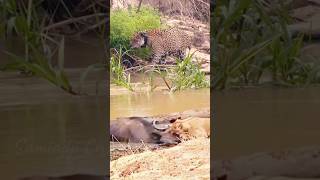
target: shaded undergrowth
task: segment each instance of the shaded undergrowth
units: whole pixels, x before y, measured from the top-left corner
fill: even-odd
[[[74,90],[64,70],[65,37],[70,35],[56,30],[59,29],[66,32],[67,29],[71,29],[75,34],[79,35],[90,31],[96,33],[97,37],[101,39],[102,44],[106,47],[104,42],[105,36],[105,24],[107,19],[105,13],[101,13],[98,2],[81,1],[81,3],[89,3],[90,8],[80,14],[73,10],[74,8],[71,4],[61,0],[57,1],[36,1],[31,0],[23,1],[9,0],[7,1],[0,1],[0,34],[2,39],[7,39],[14,37],[22,40],[24,45],[24,51],[23,55],[7,51],[4,52],[9,56],[9,63],[1,67],[0,71],[17,71],[23,74],[36,76],[45,79],[58,87],[71,94],[76,95],[80,93]],[[53,3],[47,6],[48,2]]]
[[[271,80],[272,84],[284,86],[303,86],[318,83],[320,82],[319,63],[317,64],[315,60],[306,59],[301,53],[301,49],[303,46],[303,35],[295,35],[289,31],[287,27],[292,21],[289,15],[288,4],[282,1],[278,4],[268,4],[262,0],[242,0],[238,1],[232,0],[221,0],[217,5],[211,19],[211,26],[214,27],[211,41],[214,50],[212,58],[213,70],[212,68],[213,78],[212,87],[216,89],[223,89],[235,86],[242,86],[253,85],[258,86],[264,83],[266,78]]]

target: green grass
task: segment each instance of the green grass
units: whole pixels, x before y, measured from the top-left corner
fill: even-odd
[[[89,18],[95,18],[97,24],[87,26],[84,30],[88,30],[97,29],[97,36],[101,39],[105,39],[105,19],[101,20],[103,13],[96,13],[79,17],[75,19],[65,5],[64,7],[70,17],[65,20],[52,24],[53,15],[48,15],[41,5],[42,1],[29,0],[25,1],[8,0],[6,1],[0,1],[0,38],[5,38],[16,37],[24,42],[24,56],[19,56],[10,52],[6,52],[10,57],[11,62],[1,67],[0,68],[1,71],[18,71],[28,75],[33,75],[45,79],[51,83],[71,94],[75,95],[78,94],[72,87],[64,70],[64,52],[65,48],[64,37],[62,34],[57,34],[48,32],[54,27],[70,24],[83,25],[81,21],[86,20]],[[57,65],[52,64],[54,55],[57,55]],[[101,44],[105,44],[103,40],[101,40]],[[82,28],[80,33],[84,32]],[[93,1],[91,5],[95,5]]]
[[[64,47],[65,49],[64,37],[60,37],[60,40],[54,40],[42,32],[43,25],[39,15],[40,11],[39,10],[40,6],[38,2],[30,0],[26,3],[22,3],[18,7],[15,0],[1,2],[1,19],[3,20],[1,23],[1,27],[5,27],[6,29],[2,31],[4,37],[15,35],[22,39],[24,42],[24,56],[18,56],[10,52],[5,51],[5,53],[9,55],[11,62],[1,67],[1,71],[21,71],[25,73],[38,76],[47,80],[51,83],[71,94],[75,95],[77,94],[73,89],[63,69],[64,63]],[[58,65],[54,68],[50,63],[50,57],[45,51],[45,47],[51,47],[45,42],[48,40],[55,44],[58,51]]]
[[[128,49],[129,47],[130,40],[132,36],[135,32],[148,30],[157,28],[161,27],[160,14],[155,10],[150,7],[142,7],[138,13],[135,8],[128,10],[121,9],[117,10],[110,11],[110,47],[119,49],[120,46]]]
[[[287,26],[291,21],[287,7],[289,6],[284,3],[270,6],[274,14],[268,13],[265,7],[260,0],[241,0],[237,1],[233,0],[222,0],[217,5],[211,19],[211,26],[214,27],[211,41],[214,50],[211,62],[213,65],[212,73],[213,73],[212,87],[216,89],[223,89],[235,86],[259,85],[264,83],[260,77],[272,75],[272,84],[288,86],[298,86],[310,84],[319,83],[317,76],[319,67],[314,62],[306,64],[300,52],[303,45],[302,36],[294,37],[288,31]]]
[[[170,80],[172,85],[171,86],[170,90],[173,91],[178,91],[186,89],[190,89],[207,88],[209,87],[209,82],[206,78],[204,72],[200,71],[200,67],[199,65],[192,62],[192,58],[193,58],[195,52],[187,55],[184,60],[181,61],[177,60],[177,66],[170,71]]]
[[[58,67],[54,67],[49,64],[48,63],[47,58],[40,52],[31,44],[29,44],[29,46],[31,50],[29,55],[28,62],[24,57],[20,57],[16,55],[9,52],[5,52],[11,57],[11,62],[2,67],[2,70],[11,71],[19,70],[23,70],[24,71],[45,79],[47,80],[58,87],[67,92],[74,95],[77,95],[78,93],[74,91],[63,69],[64,57],[64,39],[62,39],[60,44],[59,51],[59,63]]]
[[[160,77],[163,81],[168,89],[172,92],[179,91],[187,89],[191,89],[208,88],[210,85],[209,80],[206,79],[205,73],[201,71],[200,65],[191,61],[194,57],[194,53],[187,55],[185,59],[181,61],[177,59],[177,65],[172,68],[160,68],[160,66],[155,66],[151,69],[143,70],[145,68],[141,68],[143,73],[147,75],[149,85],[151,91],[158,87],[155,83],[154,80],[155,77]],[[111,82],[119,86],[124,87],[130,90],[130,91],[134,91],[130,81],[130,73],[126,72],[125,68],[122,64],[122,58],[123,54],[128,52],[123,52],[120,50],[112,55],[110,63]]]
[[[131,91],[133,91],[133,88],[130,83],[130,74],[125,72],[125,69],[122,63],[122,57],[126,52],[122,52],[122,48],[120,48],[118,52],[115,48],[116,53],[111,55],[110,66],[110,73],[111,83],[113,83],[119,86],[125,87]]]
[[[168,89],[172,92],[174,92],[188,89],[192,89],[209,88],[210,86],[210,82],[206,77],[205,73],[201,71],[201,69],[200,65],[192,61],[195,52],[192,53],[187,55],[183,60],[176,59],[177,64],[175,67],[171,68],[161,69],[158,67],[156,67],[148,71],[149,75],[151,71],[151,78],[155,74],[161,78],[165,84]],[[152,89],[154,89],[155,88],[153,84],[152,78],[151,79],[149,83],[150,84]]]

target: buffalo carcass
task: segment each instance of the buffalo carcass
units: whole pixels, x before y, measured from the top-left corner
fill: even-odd
[[[116,120],[111,121],[110,128],[110,135],[111,141],[139,142],[149,143],[164,144],[177,144],[181,142],[179,138],[174,134],[170,133],[169,129],[170,129],[171,124],[175,122],[177,118],[166,119],[162,120],[158,120],[153,118],[145,117],[129,117],[127,118],[119,118]]]

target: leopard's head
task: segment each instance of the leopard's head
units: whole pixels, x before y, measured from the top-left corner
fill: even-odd
[[[138,48],[145,47],[147,43],[147,37],[146,32],[138,32],[134,34],[131,40],[130,44],[131,48]]]

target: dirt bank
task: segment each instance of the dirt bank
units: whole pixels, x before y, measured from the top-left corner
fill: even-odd
[[[184,142],[174,147],[153,151],[146,151],[142,153],[125,156],[111,162],[111,166],[110,175],[111,179],[142,179],[146,177],[149,179],[164,179],[168,180],[173,179],[210,179],[210,140],[206,138],[204,139],[200,139],[196,139]]]
[[[171,27],[176,27],[185,32],[191,37],[192,37],[194,41],[191,49],[191,53],[195,52],[194,56],[193,61],[199,63],[201,66],[201,71],[205,72],[206,74],[210,74],[210,25],[198,20],[193,19],[183,16],[175,16],[173,17],[163,17],[162,20],[164,23]]]

